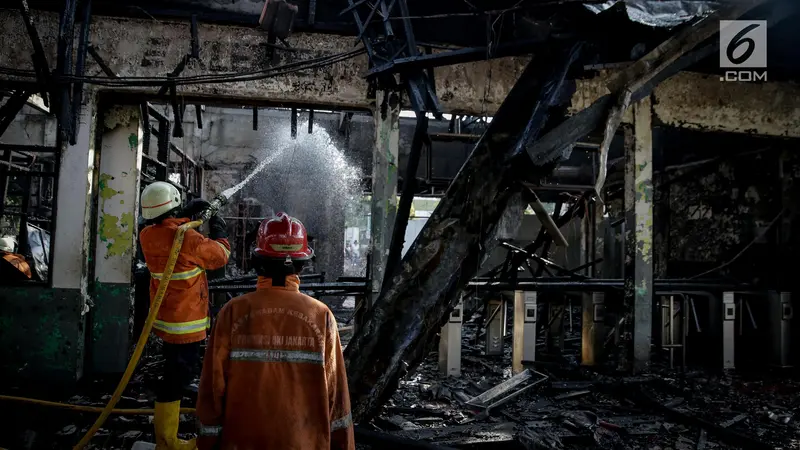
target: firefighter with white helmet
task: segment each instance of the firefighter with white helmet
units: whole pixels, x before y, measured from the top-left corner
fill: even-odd
[[[209,221],[210,230],[209,238],[192,229],[186,231],[183,244],[156,320],[153,326],[154,332],[164,340],[163,350],[165,361],[162,380],[158,390],[154,420],[157,450],[195,449],[195,442],[179,440],[177,434],[181,401],[184,389],[191,381],[200,357],[200,344],[205,339],[210,323],[208,301],[208,284],[205,272],[223,267],[227,264],[230,253],[225,221],[215,214]],[[181,192],[168,182],[155,182],[145,188],[141,196],[142,215],[149,225],[140,232],[140,242],[145,261],[151,274],[150,289],[151,303],[159,287],[177,229],[210,206],[209,202],[199,199],[192,200],[182,209]]]

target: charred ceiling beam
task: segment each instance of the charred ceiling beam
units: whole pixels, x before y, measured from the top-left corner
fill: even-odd
[[[609,148],[624,115],[634,101],[632,97],[643,98],[649,96],[655,86],[652,81],[665,72],[672,71],[681,58],[702,42],[718,34],[722,20],[736,20],[751,10],[770,1],[768,0],[748,0],[737,4],[725,7],[689,26],[684,27],[680,31],[630,66],[617,73],[607,85],[612,94],[613,102],[605,124],[604,139],[600,147],[599,168],[595,189],[597,196],[601,192],[605,182],[607,171],[607,161]]]
[[[104,73],[104,74],[110,78],[118,78],[117,74],[112,70],[100,55],[94,45],[88,45],[88,53],[95,61]]]
[[[358,29],[358,36],[356,41],[360,40],[364,42],[369,56],[371,66],[375,66],[377,59],[390,63],[398,58],[414,57],[418,56],[419,52],[406,0],[377,0],[371,6],[366,18],[362,23],[359,8],[363,3],[349,0],[349,6],[341,13],[352,12]],[[403,81],[412,108],[417,112],[432,112],[437,118],[441,118],[441,107],[435,91],[431,74],[422,69],[405,72]],[[396,5],[399,11],[403,26],[403,40],[395,39],[396,32],[392,27],[390,20]],[[390,73],[383,76],[376,76],[375,80],[383,89],[395,89],[396,82]],[[379,24],[373,20],[377,12],[382,18]],[[381,29],[380,33],[372,33],[376,29]],[[376,34],[380,37],[373,40]]]
[[[57,52],[57,74],[62,77],[72,76],[73,65],[74,26],[78,0],[66,0],[61,18],[59,29]],[[60,137],[65,143],[71,139],[74,125],[71,112],[70,91],[70,84],[59,84],[57,89],[58,109],[58,120]]]
[[[27,0],[19,0],[19,8],[27,31],[31,40],[34,52],[32,55],[32,60],[38,83],[43,106],[49,109],[50,105],[48,95],[50,88],[50,78],[51,76],[49,67],[42,43],[37,30],[31,16]]]
[[[540,50],[545,44],[541,39],[501,44],[491,47],[491,51],[486,47],[474,47],[442,52],[411,56],[397,59],[371,69],[367,73],[368,77],[378,76],[390,73],[402,73],[424,69],[430,69],[443,66],[495,59],[513,56],[526,55]]]
[[[514,198],[521,203],[520,184],[512,182],[516,158],[524,147],[539,135],[561,94],[567,72],[580,55],[582,46],[576,45],[568,49],[553,47],[533,59],[508,95],[483,136],[403,260],[402,269],[393,277],[384,293],[367,313],[363,325],[347,346],[345,353],[354,421],[361,422],[370,419],[391,395],[404,371],[414,369],[424,358],[431,343],[452,308],[458,301],[458,294],[475,274],[486,252],[496,245],[497,224]],[[539,165],[531,172],[545,177],[554,165]]]
[[[29,96],[29,92],[23,91],[17,91],[0,107],[0,137],[4,134],[8,127],[14,120],[19,112],[26,103]]]
[[[89,37],[91,21],[92,0],[84,0],[84,5],[77,57],[75,73],[77,77],[83,77],[85,74],[86,61],[89,45]],[[79,81],[73,84],[72,101],[72,115],[71,120],[72,126],[69,141],[70,145],[76,145],[77,139],[79,117],[83,98],[84,84]]]

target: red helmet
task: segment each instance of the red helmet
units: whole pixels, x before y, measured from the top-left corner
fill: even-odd
[[[313,255],[313,250],[309,247],[305,227],[299,220],[281,212],[275,218],[263,221],[258,230],[256,246],[254,251],[257,256],[275,259],[309,260]]]

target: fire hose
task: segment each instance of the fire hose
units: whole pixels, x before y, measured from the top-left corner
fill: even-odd
[[[143,352],[167,289],[183,243],[186,231],[197,228],[212,217],[227,200],[225,196],[218,196],[205,211],[201,213],[199,220],[192,221],[180,226],[176,232],[163,275],[155,297],[151,305],[150,311],[132,356],[124,373],[114,393],[98,418],[93,425],[74,448],[74,450],[80,450],[84,448],[105,422],[114,409],[129,381]]]
[[[154,409],[114,409],[128,384],[143,352],[163,300],[183,244],[185,234],[188,230],[197,228],[210,219],[227,201],[227,197],[220,195],[212,201],[209,207],[201,213],[199,219],[183,224],[177,229],[169,255],[161,282],[150,308],[150,312],[138,340],[132,356],[121,379],[106,406],[103,408],[54,402],[29,398],[0,395],[0,400],[21,402],[85,412],[100,412],[101,414],[73,450],[82,450],[102,426],[111,414],[133,415],[140,414],[152,414]],[[194,408],[182,408],[181,413],[194,413]]]

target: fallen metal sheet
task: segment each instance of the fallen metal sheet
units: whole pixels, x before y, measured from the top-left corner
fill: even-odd
[[[518,396],[529,389],[546,381],[549,377],[538,372],[527,369],[504,382],[467,401],[466,404],[472,406],[483,409],[487,412],[492,409],[497,407]]]
[[[454,447],[469,446],[472,448],[479,444],[485,444],[495,446],[512,443],[516,442],[515,429],[516,425],[507,421],[489,429],[477,429],[469,433],[469,435],[461,437],[453,437],[441,440],[433,440],[437,445],[450,446]]]
[[[503,422],[494,424],[475,424],[451,426],[434,428],[424,428],[416,430],[407,430],[392,432],[388,434],[400,438],[418,441],[427,441],[433,443],[438,443],[455,441],[464,436],[471,436],[499,434],[507,433],[509,429],[513,431],[515,424],[511,422]]]
[[[604,3],[583,5],[593,13],[600,13],[613,7],[620,1],[624,2],[628,17],[635,22],[654,27],[672,28],[696,18],[710,14],[721,6],[720,2],[707,0],[610,0]]]
[[[723,428],[727,428],[732,426],[748,418],[749,416],[748,414],[742,413],[731,419],[723,422],[718,425]]]
[[[555,400],[563,400],[577,397],[589,394],[592,392],[589,390],[582,390],[580,391],[574,391],[559,395],[553,398]]]
[[[560,381],[556,382],[551,382],[550,389],[557,390],[578,390],[587,389],[595,385],[597,383],[593,381]]]

